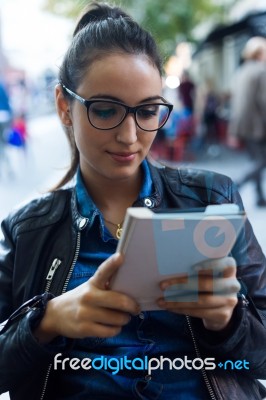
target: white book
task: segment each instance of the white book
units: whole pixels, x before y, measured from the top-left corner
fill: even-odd
[[[190,290],[191,278],[197,276],[194,267],[198,263],[211,259],[216,259],[228,256],[244,223],[246,216],[236,204],[224,204],[220,205],[210,205],[203,209],[183,210],[172,209],[154,212],[146,207],[133,207],[127,209],[122,235],[116,251],[123,253],[125,257],[125,261],[111,281],[111,288],[135,298],[143,310],[160,310],[156,303],[159,298],[164,297],[181,301],[184,295],[190,296],[188,300],[193,301]],[[187,276],[187,282],[168,289],[162,292],[158,284],[163,280],[177,276],[181,274]]]

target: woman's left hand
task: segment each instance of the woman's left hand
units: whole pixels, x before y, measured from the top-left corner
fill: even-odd
[[[158,305],[162,308],[175,313],[188,315],[194,317],[201,318],[206,329],[215,331],[219,331],[226,328],[231,319],[235,307],[238,301],[237,294],[240,289],[240,285],[236,277],[236,263],[233,257],[224,257],[224,258],[213,260],[209,260],[195,266],[194,268],[197,273],[193,277],[188,275],[181,275],[161,282],[160,286],[162,290],[169,289],[175,293],[174,302],[164,298],[158,299]],[[193,293],[193,297],[188,295],[183,300],[178,294],[178,288],[180,291],[180,284],[184,284],[189,286],[189,292]]]

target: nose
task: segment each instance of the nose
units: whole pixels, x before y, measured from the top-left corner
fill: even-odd
[[[135,118],[133,113],[129,113],[124,120],[121,125],[119,125],[118,129],[118,133],[117,137],[119,137],[119,142],[129,145],[130,145],[136,142],[138,138],[137,137],[137,131],[138,127],[136,124]]]

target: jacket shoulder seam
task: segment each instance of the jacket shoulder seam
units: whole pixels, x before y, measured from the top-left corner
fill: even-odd
[[[9,218],[10,224],[10,230],[13,235],[15,229],[21,228],[20,232],[29,231],[35,230],[40,228],[51,223],[51,221],[44,220],[44,223],[41,223],[42,219],[48,215],[52,208],[55,202],[56,198],[60,196],[60,198],[66,200],[66,190],[55,192],[50,193],[46,196],[34,199],[30,202],[16,210],[14,212]],[[57,203],[61,205],[57,209],[61,211],[57,215],[54,222],[58,220],[59,216],[61,216],[64,209],[64,204],[63,206],[62,201]],[[32,226],[30,223],[31,220],[36,220],[34,219],[38,218],[38,224]],[[44,206],[44,209],[40,209],[40,204]],[[27,224],[24,227],[23,224]],[[29,222],[29,224],[26,223]]]
[[[218,173],[213,171],[209,171],[196,168],[174,168],[166,167],[164,171],[169,186],[172,190],[170,183],[169,185],[168,171],[173,172],[178,176],[181,184],[186,186],[203,189],[208,191],[209,190],[221,196],[228,201],[231,201],[232,196],[231,193],[232,189],[230,184],[231,178],[223,174]],[[214,181],[213,178],[219,178],[223,179],[223,183],[227,183],[227,192],[221,189],[216,186],[212,186],[210,183]],[[181,195],[186,197],[190,197],[189,195],[179,191]],[[205,204],[209,203],[206,200]],[[201,180],[204,179],[204,182]]]

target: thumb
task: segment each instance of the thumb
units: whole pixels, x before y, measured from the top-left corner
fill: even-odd
[[[90,280],[91,283],[96,287],[100,289],[104,289],[108,288],[109,282],[112,277],[121,265],[123,261],[123,256],[119,253],[115,253],[103,262],[99,267],[93,276]]]

